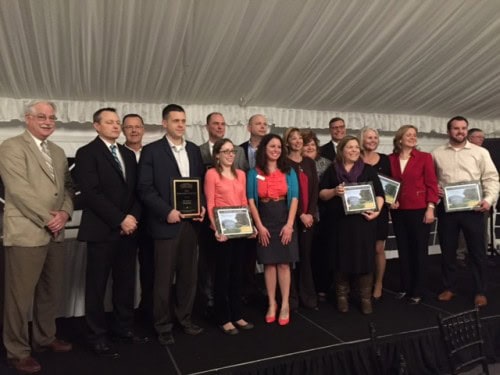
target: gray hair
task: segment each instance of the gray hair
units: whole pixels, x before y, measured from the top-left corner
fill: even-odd
[[[34,100],[29,102],[25,105],[24,115],[25,114],[33,114],[33,108],[37,105],[43,103],[43,104],[47,104],[53,108],[54,112],[57,110],[55,103],[45,100]]]

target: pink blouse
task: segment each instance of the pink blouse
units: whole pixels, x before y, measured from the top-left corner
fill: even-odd
[[[246,192],[246,176],[244,172],[238,169],[236,170],[237,178],[231,179],[220,175],[215,168],[210,168],[205,175],[204,189],[206,198],[208,214],[211,222],[214,222],[214,207],[243,206],[248,206],[248,202]]]
[[[258,198],[277,198],[286,196],[288,191],[286,176],[284,173],[277,169],[269,175],[264,175],[261,171],[257,170],[258,174],[264,177],[264,179],[258,179]]]

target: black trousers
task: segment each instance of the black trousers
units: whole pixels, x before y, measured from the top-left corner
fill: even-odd
[[[422,297],[425,290],[425,284],[426,262],[428,254],[428,247],[431,224],[425,224],[423,221],[426,209],[417,209],[415,210],[392,210],[391,213],[398,250],[398,254],[400,266],[401,291],[408,293],[412,297]]]
[[[107,242],[87,242],[87,251],[86,281],[85,298],[85,308],[86,320],[89,331],[89,341],[93,343],[103,339],[108,331],[104,308],[104,301],[108,277],[112,274],[112,300],[114,321],[111,330],[117,334],[121,334],[133,328],[136,261],[137,246],[136,237],[123,236],[119,240]]]
[[[242,319],[241,302],[241,290],[244,253],[246,249],[245,245],[247,240],[243,239],[230,239],[224,242],[218,242],[215,251],[216,258],[215,271],[215,313],[218,326],[229,322],[234,322]]]
[[[141,296],[139,308],[149,317],[153,317],[153,299],[154,277],[154,242],[151,236],[147,231],[146,228],[141,227],[139,228],[138,249],[139,275],[141,290]]]
[[[299,245],[299,261],[292,273],[292,280],[290,300],[290,304],[294,307],[298,307],[298,302],[297,297],[299,297],[300,301],[305,307],[314,308],[317,306],[317,296],[314,281],[312,267],[312,247],[315,230],[314,230],[316,223],[310,228],[306,228],[300,220],[297,220],[298,237]]]
[[[172,331],[175,316],[178,322],[183,326],[191,324],[191,316],[196,290],[198,257],[197,238],[198,234],[193,224],[188,221],[183,221],[177,238],[161,240],[155,240],[155,272],[154,295],[154,325],[158,334]]]
[[[215,274],[216,252],[217,242],[214,235],[214,231],[209,227],[210,223],[208,219],[208,215],[207,214],[205,220],[202,224],[200,230],[199,252],[198,267],[198,290],[205,306],[214,306],[214,282]]]
[[[470,211],[446,213],[442,204],[438,206],[438,234],[442,255],[442,277],[445,290],[455,291],[456,285],[456,250],[458,246],[458,241],[459,231],[462,230],[466,243],[469,254],[470,264],[475,284],[476,294],[484,294],[486,291],[486,255],[485,250],[486,246],[484,236],[485,216],[482,212]]]

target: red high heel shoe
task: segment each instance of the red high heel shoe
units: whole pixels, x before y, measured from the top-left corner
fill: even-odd
[[[284,326],[288,324],[289,324],[290,320],[289,310],[288,309],[286,310],[281,310],[279,316],[278,323],[280,326]]]
[[[270,324],[274,322],[276,319],[276,304],[273,309],[271,306],[269,306],[267,314],[266,313],[265,319],[266,323]]]

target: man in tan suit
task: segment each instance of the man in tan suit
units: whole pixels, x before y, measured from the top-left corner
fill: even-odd
[[[3,339],[9,363],[22,373],[34,373],[41,370],[41,366],[31,355],[28,327],[28,316],[33,301],[33,318],[32,343],[35,350],[51,350],[57,352],[65,352],[71,350],[71,344],[55,338],[56,329],[55,320],[63,283],[64,251],[64,226],[73,212],[72,193],[72,184],[68,169],[67,160],[63,150],[47,139],[55,130],[55,106],[52,102],[38,101],[28,105],[25,112],[26,131],[22,134],[4,141],[0,146],[0,174],[5,185],[4,234],[5,258],[5,306]]]

